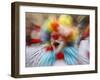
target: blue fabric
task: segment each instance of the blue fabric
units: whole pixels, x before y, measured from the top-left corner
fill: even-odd
[[[55,54],[52,50],[51,52],[48,52],[44,53],[44,54],[41,58],[39,62],[39,66],[50,66],[54,64],[55,60]]]
[[[65,47],[63,51],[64,53],[64,59],[66,63],[70,65],[77,64],[78,54],[78,49],[74,47],[70,46],[72,47]]]

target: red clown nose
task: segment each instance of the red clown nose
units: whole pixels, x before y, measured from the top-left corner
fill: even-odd
[[[60,35],[55,33],[50,36],[55,40],[59,39]]]

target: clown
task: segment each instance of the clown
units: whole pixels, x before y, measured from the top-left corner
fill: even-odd
[[[74,24],[73,19],[71,15],[60,15],[59,17],[51,16],[45,21],[42,27],[41,34],[41,38],[40,38],[42,43],[39,49],[32,55],[28,63],[30,64],[28,65],[37,66],[49,66],[53,65],[55,66],[59,64],[60,62],[60,65],[72,65],[83,64],[87,64],[88,62],[88,60],[83,56],[79,53],[79,49],[77,48],[79,48],[76,43],[75,43],[79,36],[79,32],[78,28],[74,26]],[[33,60],[30,60],[32,59],[33,57]]]
[[[73,18],[69,15],[61,15],[58,20],[56,18],[48,18],[50,19],[46,22],[48,22],[48,26],[46,25],[47,27],[44,29],[48,28],[47,29],[44,33],[46,34],[44,38],[43,36],[43,39],[46,39],[50,41],[50,45],[48,45],[52,47],[51,52],[53,51],[54,52],[55,60],[54,64],[52,65],[56,65],[56,61],[58,63],[57,61],[62,61],[60,60],[65,61],[62,63],[70,65],[77,64],[78,64],[78,56],[79,58],[78,54],[78,50],[79,49],[75,48],[75,44],[74,43],[78,36],[78,30],[77,28],[73,26]],[[42,61],[44,62],[44,58],[43,60],[42,59],[41,57],[41,62],[39,63],[42,63]],[[53,21],[51,20],[53,19]]]

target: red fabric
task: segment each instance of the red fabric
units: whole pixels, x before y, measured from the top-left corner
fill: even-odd
[[[53,50],[52,46],[48,46],[47,48],[46,46],[46,51],[52,51]]]
[[[31,43],[40,43],[43,42],[39,39],[31,39]]]
[[[56,54],[56,59],[61,60],[59,59],[64,59],[64,53],[62,52],[60,52]]]

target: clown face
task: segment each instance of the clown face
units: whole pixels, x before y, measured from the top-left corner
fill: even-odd
[[[55,52],[56,53],[60,52],[63,48],[65,43],[62,37],[59,33],[55,32],[54,31],[51,35],[51,45],[52,45]]]

